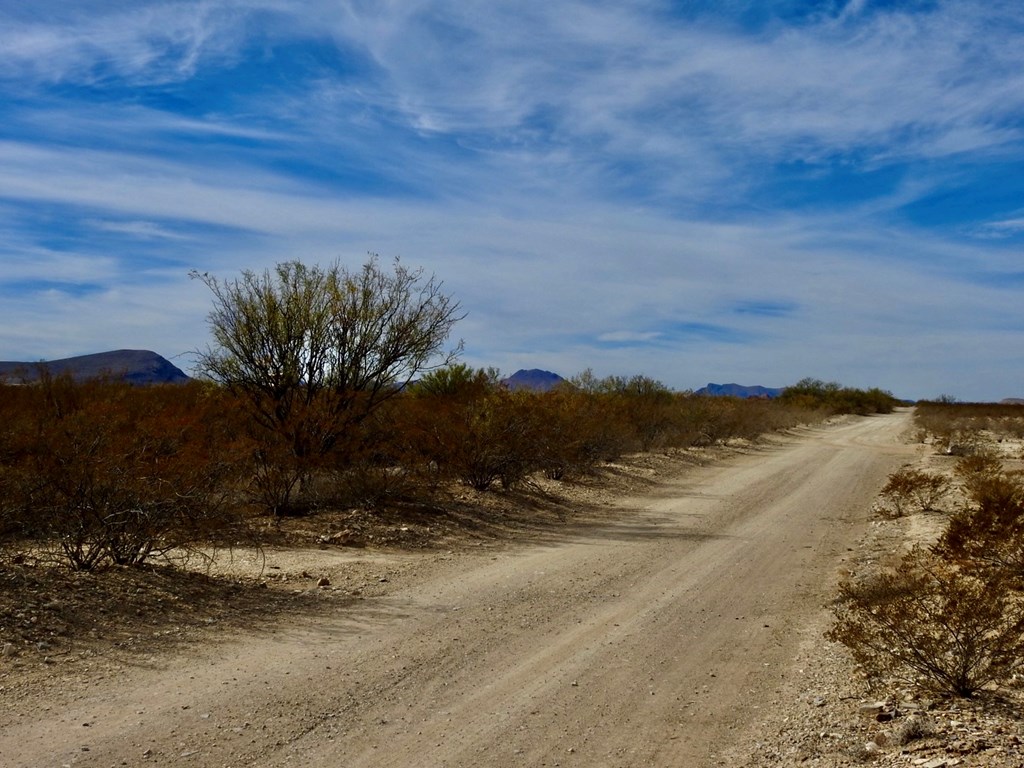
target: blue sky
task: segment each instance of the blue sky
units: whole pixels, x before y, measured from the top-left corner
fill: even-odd
[[[38,360],[123,348],[151,348],[189,370],[189,352],[207,345],[210,296],[189,269],[230,277],[289,259],[359,266],[371,251],[435,273],[468,314],[456,329],[471,365],[624,375],[644,373],[682,391],[713,381],[782,386],[810,376],[917,398],[947,394],[974,401],[1024,395],[1024,9],[1017,0],[942,1],[502,0],[93,0],[0,1],[0,360]]]

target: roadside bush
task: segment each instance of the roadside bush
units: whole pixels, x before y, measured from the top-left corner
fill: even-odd
[[[864,390],[842,386],[835,382],[826,382],[811,378],[806,378],[786,388],[778,398],[781,402],[811,410],[820,409],[833,414],[851,414],[866,415],[891,413],[899,402],[890,392],[875,388]]]
[[[447,479],[462,482],[477,490],[487,490],[499,481],[505,489],[515,487],[531,473],[542,469],[546,442],[540,425],[545,415],[540,394],[527,391],[511,392],[497,382],[497,372],[481,371],[475,373],[457,368],[440,376],[428,377],[396,405],[402,411],[409,444],[397,460],[423,468],[436,479]]]
[[[615,392],[626,421],[632,429],[635,437],[637,450],[645,452],[677,445],[680,441],[678,437],[679,415],[678,403],[679,399],[662,383],[644,376],[635,376],[616,383]]]
[[[611,450],[605,458],[610,460],[628,452],[654,450],[677,444],[676,431],[678,420],[678,397],[660,382],[642,375],[629,377],[613,376],[598,378],[589,369],[572,378],[566,386],[589,400],[592,406],[598,408],[606,420],[607,427],[602,434]]]
[[[539,424],[545,443],[541,459],[545,473],[553,480],[590,474],[600,464],[618,459],[633,446],[633,432],[621,402],[615,396],[585,393],[567,387],[543,395],[543,411]]]
[[[903,558],[897,568],[860,582],[842,583],[835,621],[826,637],[847,647],[875,687],[891,677],[943,693],[969,698],[989,683],[1006,681],[1024,661],[1024,605],[999,572],[982,575],[966,573],[917,548]]]
[[[969,456],[959,458],[954,468],[954,472],[961,482],[968,497],[976,501],[986,494],[986,486],[1003,474],[1003,463],[995,451],[989,449],[979,451]]]
[[[515,488],[532,472],[542,469],[542,435],[537,411],[534,407],[537,395],[527,392],[511,392],[496,389],[463,414],[462,425],[466,427],[465,438],[454,452],[455,463],[460,478],[476,490],[485,490],[498,480],[505,489]]]
[[[683,406],[680,419],[685,425],[683,432],[687,437],[686,446],[708,447],[733,435],[736,420],[731,418],[735,410],[744,407],[744,401],[729,397],[693,397]]]
[[[236,444],[225,424],[225,409],[216,391],[201,385],[140,388],[104,382],[78,384],[61,377],[45,379],[25,391],[30,424],[20,432],[13,493],[24,520],[21,532],[44,546],[54,544],[58,558],[75,570],[93,570],[110,564],[140,565],[155,555],[202,541],[219,541],[236,535],[238,519],[230,502],[240,463]]]
[[[1024,575],[1024,484],[1019,477],[1001,472],[982,472],[973,477],[966,488],[970,499],[970,504],[952,516],[947,527],[934,548],[936,553],[971,570],[1001,569],[1019,584]]]
[[[984,450],[984,442],[981,438],[981,432],[988,432],[991,439],[1018,438],[1024,434],[1024,405],[1003,403],[960,403],[946,399],[932,402],[921,401],[915,405],[914,420],[922,434],[931,436],[939,449],[952,455],[969,456]]]
[[[18,444],[23,442],[17,435],[24,426],[24,411],[22,393],[22,387],[0,383],[0,565],[4,562],[6,555],[15,544],[23,524],[21,507],[18,501],[18,490],[21,485],[18,475],[20,460]]]
[[[950,490],[950,480],[942,475],[932,474],[906,466],[889,475],[886,485],[880,491],[881,497],[890,503],[895,517],[903,516],[915,508],[921,511],[935,510],[937,505]]]
[[[442,347],[460,316],[458,303],[445,293],[441,282],[395,260],[390,270],[382,267],[374,255],[358,270],[351,271],[337,262],[325,268],[290,260],[260,274],[247,270],[232,281],[192,272],[213,293],[213,308],[207,318],[213,338],[212,345],[198,355],[199,369],[206,377],[226,387],[249,416],[248,430],[258,444],[255,488],[266,509],[276,515],[306,512],[303,492],[324,464],[335,461],[352,430],[407,387],[418,376],[456,360],[459,348],[445,354]]]
[[[435,396],[395,398],[386,403],[348,435],[344,448],[323,474],[327,488],[315,491],[316,500],[326,506],[354,506],[381,511],[390,505],[430,503],[436,496],[441,478],[438,466],[428,455],[428,435],[422,431],[426,423],[421,414],[431,412],[428,402],[435,400]]]

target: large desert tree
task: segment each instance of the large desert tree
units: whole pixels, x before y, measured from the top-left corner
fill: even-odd
[[[421,373],[453,363],[460,348],[445,352],[445,344],[456,322],[462,317],[458,303],[443,291],[442,282],[396,260],[388,271],[374,255],[355,272],[336,262],[325,268],[289,260],[261,273],[246,271],[230,281],[193,272],[213,293],[213,308],[207,318],[214,342],[198,355],[198,372],[238,393],[263,433],[276,438],[279,458],[283,450],[292,466],[290,483],[298,482],[306,468],[336,449],[346,433]]]

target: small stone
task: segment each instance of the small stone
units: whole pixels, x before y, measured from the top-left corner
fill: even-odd
[[[328,587],[332,584],[328,577],[324,576],[325,577],[320,577],[317,581],[317,587],[322,588]]]

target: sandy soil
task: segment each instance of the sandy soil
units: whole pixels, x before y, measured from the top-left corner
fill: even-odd
[[[205,634],[203,644],[185,644],[124,663],[80,663],[50,674],[49,683],[0,698],[0,763],[11,767],[154,765],[221,766],[700,766],[740,763],[783,707],[792,706],[808,650],[819,647],[828,598],[868,527],[871,504],[887,476],[917,451],[901,439],[909,420],[906,412],[823,428],[660,481],[642,495],[619,499],[604,525],[571,525],[513,546],[404,554],[334,548],[307,552],[308,563],[287,552],[269,552],[266,565],[301,591],[322,594],[314,610],[293,612],[277,621]],[[327,575],[329,589],[299,576]]]

